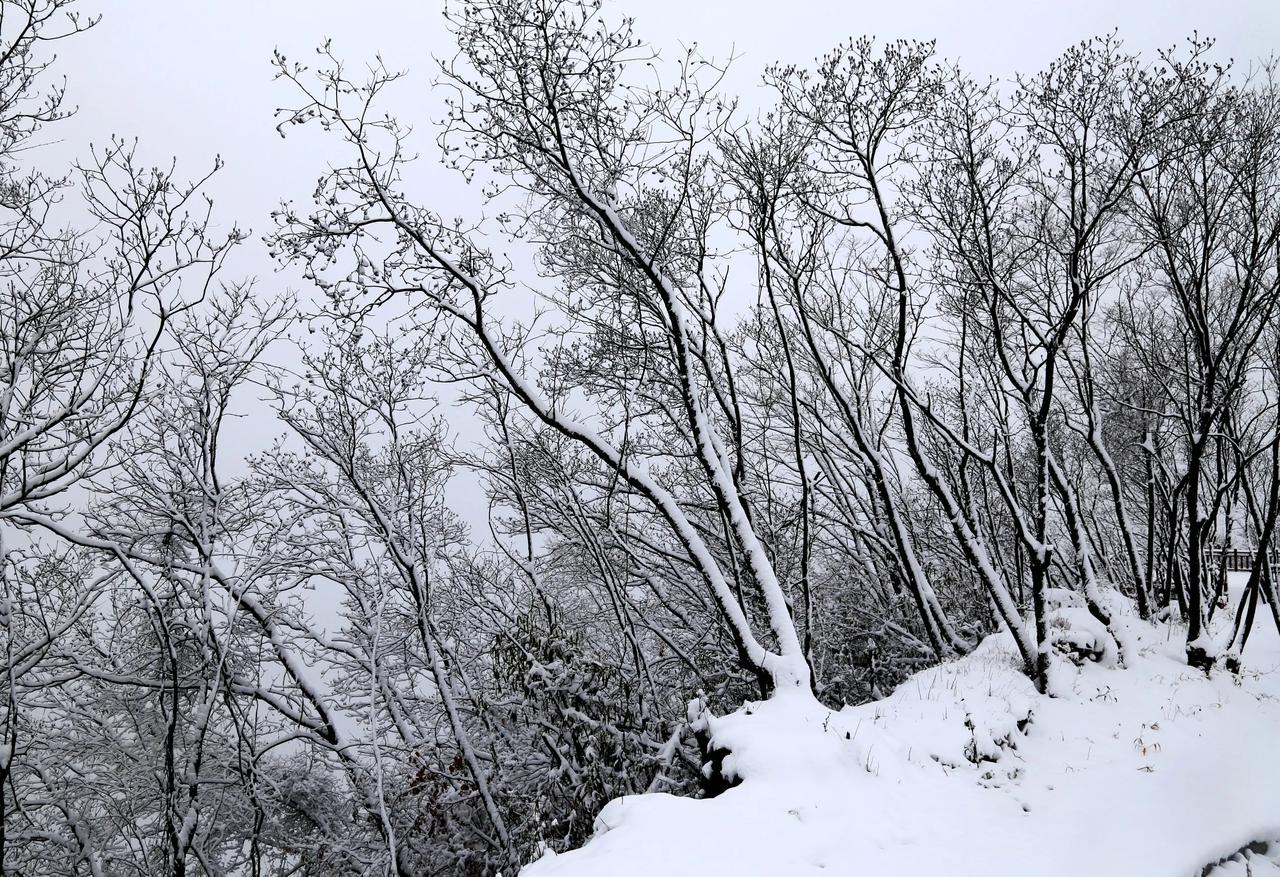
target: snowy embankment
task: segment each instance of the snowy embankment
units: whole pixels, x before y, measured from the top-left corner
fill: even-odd
[[[1037,875],[1124,875],[1199,875],[1217,861],[1216,876],[1269,873],[1265,842],[1280,840],[1280,641],[1266,610],[1259,612],[1240,676],[1216,669],[1210,678],[1185,666],[1180,629],[1121,618],[1123,667],[1110,660],[1078,666],[1064,659],[1056,670],[1053,697],[1040,696],[1018,669],[1008,637],[992,637],[970,656],[914,675],[885,700],[832,712],[803,697],[758,702],[710,723],[714,743],[731,751],[724,766],[742,782],[715,799],[689,800],[655,793],[614,800],[598,815],[596,836],[579,851],[545,857],[521,871],[523,877],[621,877],[865,875]]]

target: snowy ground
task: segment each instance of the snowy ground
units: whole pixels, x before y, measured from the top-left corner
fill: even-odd
[[[1235,877],[1280,873],[1270,841],[1280,841],[1280,642],[1266,608],[1261,606],[1240,677],[1218,670],[1209,678],[1184,666],[1180,629],[1124,620],[1124,667],[1062,662],[1054,681],[1055,697],[1040,696],[1016,668],[1011,643],[997,636],[960,661],[919,673],[883,701],[831,713],[804,697],[753,704],[711,723],[714,742],[733,751],[726,764],[743,782],[715,799],[689,800],[656,793],[614,800],[598,815],[596,836],[579,851],[547,856],[522,870],[523,877],[704,877],[721,874],[737,877],[1034,875],[1038,877],[1188,875]]]

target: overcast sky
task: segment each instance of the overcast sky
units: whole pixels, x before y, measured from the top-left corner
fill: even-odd
[[[451,51],[438,0],[81,0],[84,10],[104,13],[98,30],[61,46],[61,65],[80,115],[58,129],[62,148],[78,153],[112,133],[141,138],[145,155],[160,160],[176,155],[193,174],[219,152],[229,165],[217,184],[221,213],[265,232],[268,212],[282,196],[306,197],[319,168],[307,142],[282,141],[271,124],[274,109],[293,97],[285,86],[271,81],[270,57],[275,47],[294,58],[306,58],[323,38],[332,37],[340,54],[356,63],[380,51],[392,67],[407,68],[416,76],[394,94],[405,116],[416,119],[420,132],[439,116],[439,104],[430,91],[432,56]],[[1280,49],[1280,0],[851,0],[833,3],[809,0],[605,0],[607,9],[635,17],[638,34],[663,47],[696,40],[707,55],[740,57],[728,86],[751,104],[762,67],[773,61],[807,62],[848,36],[936,38],[941,54],[959,60],[971,72],[996,76],[1037,69],[1074,41],[1115,29],[1133,49],[1149,50],[1173,44],[1195,31],[1216,37],[1222,55],[1248,61]],[[439,181],[443,212],[468,193],[441,173]],[[254,272],[270,270],[264,258],[253,256]]]
[[[233,275],[255,275],[266,296],[297,281],[276,272],[259,239],[269,228],[269,214],[282,197],[305,201],[324,163],[314,136],[279,137],[273,123],[274,109],[294,99],[288,87],[272,80],[272,50],[304,61],[325,37],[333,38],[336,51],[354,65],[381,52],[389,67],[409,69],[412,77],[392,94],[391,107],[426,135],[441,114],[439,98],[431,92],[432,56],[452,53],[440,0],[82,0],[81,9],[104,14],[98,29],[59,46],[71,102],[79,106],[78,116],[56,128],[58,155],[82,155],[112,134],[139,138],[144,157],[164,164],[174,155],[189,175],[197,175],[220,153],[227,165],[214,184],[218,216],[254,229],[255,237],[230,268]],[[1148,51],[1175,44],[1195,31],[1216,37],[1220,54],[1247,63],[1280,49],[1280,0],[850,0],[846,3],[803,0],[605,0],[608,13],[633,15],[639,35],[668,50],[696,40],[706,56],[738,58],[725,87],[753,107],[765,99],[757,83],[764,66],[775,61],[807,63],[842,39],[859,35],[937,39],[939,52],[975,74],[1002,76],[1037,70],[1067,46],[1089,36],[1116,30],[1132,49]],[[477,214],[478,196],[451,174],[428,163],[423,167],[432,207],[445,214]],[[236,439],[257,448],[281,431],[278,423],[261,421]],[[475,524],[482,520],[482,509],[458,509]],[[465,416],[454,427],[466,434]]]

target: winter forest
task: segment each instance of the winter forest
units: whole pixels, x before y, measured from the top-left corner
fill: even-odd
[[[451,49],[422,59],[433,102],[409,92],[398,60],[344,53],[341,41],[277,53],[261,84],[281,110],[260,120],[315,185],[275,192],[271,216],[239,216],[208,193],[234,165],[145,161],[136,141],[105,131],[72,158],[51,147],[73,114],[61,55],[98,38],[100,11],[87,0],[2,0],[0,31],[0,874],[273,877],[800,875],[1280,875],[1280,111],[1280,71],[1269,57],[1229,59],[1203,30],[1160,52],[1132,51],[1123,31],[1063,45],[1048,65],[988,79],[924,42],[832,32],[823,57],[751,59],[751,107],[726,85],[731,59],[705,55],[688,32],[683,52],[659,51],[645,33],[679,30],[635,0],[451,0],[435,22]],[[468,193],[461,214],[417,176],[423,165],[446,166]],[[238,267],[254,251],[277,270],[255,276]]]

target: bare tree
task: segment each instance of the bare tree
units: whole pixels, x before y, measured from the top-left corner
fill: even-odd
[[[1159,373],[1160,411],[1185,449],[1174,479],[1173,494],[1184,496],[1187,570],[1185,589],[1188,616],[1187,651],[1190,663],[1207,668],[1215,659],[1204,633],[1206,576],[1205,551],[1214,516],[1208,513],[1224,492],[1221,480],[1216,488],[1207,483],[1209,454],[1255,366],[1259,340],[1274,318],[1277,301],[1277,248],[1280,243],[1280,217],[1274,208],[1277,179],[1276,90],[1268,69],[1252,87],[1242,88],[1230,82],[1225,71],[1195,57],[1174,67],[1188,84],[1166,110],[1170,118],[1168,134],[1152,147],[1154,158],[1137,180],[1134,216],[1152,243],[1151,272],[1158,287],[1144,306],[1172,322],[1184,343],[1166,351],[1144,350]]]
[[[622,81],[627,61],[639,51],[628,29],[608,27],[591,4],[498,2],[468,5],[453,18],[465,62],[445,69],[445,80],[458,89],[445,146],[465,150],[459,164],[472,171],[485,164],[531,197],[517,227],[541,242],[540,257],[562,316],[575,326],[644,333],[647,360],[625,375],[624,394],[662,393],[646,402],[657,425],[697,472],[697,489],[721,517],[743,574],[760,596],[771,647],[762,642],[734,591],[732,574],[717,557],[686,506],[656,470],[664,455],[647,455],[616,424],[608,407],[589,419],[569,415],[570,401],[542,391],[518,367],[493,307],[508,282],[504,270],[477,238],[413,203],[398,190],[405,160],[404,130],[394,119],[374,116],[375,100],[395,76],[379,68],[367,84],[352,83],[336,60],[314,80],[281,57],[278,69],[302,91],[305,103],[285,115],[285,125],[319,118],[349,144],[355,161],[325,178],[320,209],[305,216],[286,206],[275,245],[283,257],[305,264],[340,303],[406,296],[424,320],[439,321],[458,349],[456,372],[496,380],[545,423],[583,446],[619,477],[665,526],[696,567],[728,622],[745,662],[774,688],[808,690],[810,674],[783,587],[755,528],[749,495],[742,483],[732,368],[716,316],[718,297],[708,237],[715,207],[702,153],[721,122],[716,100],[699,82],[706,71],[690,60],[677,88],[645,92]],[[359,273],[326,276],[324,269],[347,251],[356,257]],[[640,375],[661,378],[636,390]]]

